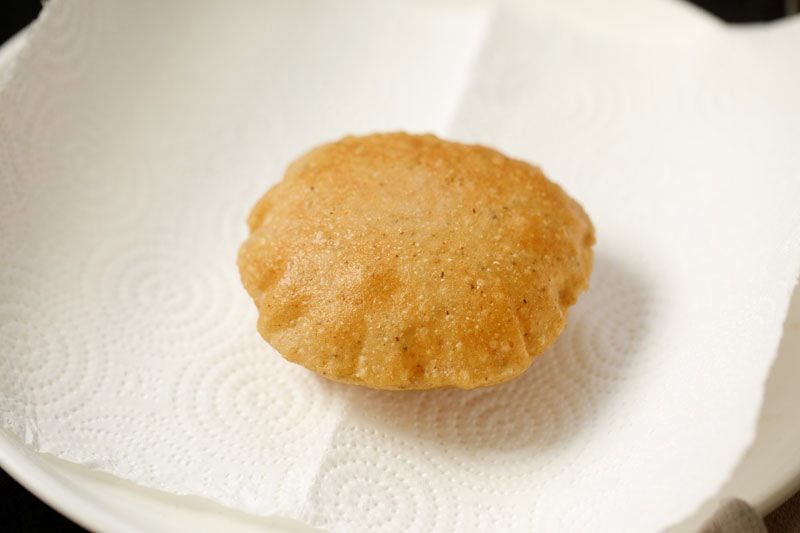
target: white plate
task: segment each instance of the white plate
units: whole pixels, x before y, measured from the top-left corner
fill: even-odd
[[[115,531],[172,531],[221,530],[235,532],[268,531],[316,531],[303,524],[280,517],[258,517],[228,508],[198,497],[178,496],[140,487],[130,482],[32,451],[0,429],[0,466],[40,498],[70,518],[92,530]],[[763,514],[768,513],[800,488],[800,427],[797,423],[797,407],[800,403],[800,387],[796,387],[796,376],[800,375],[800,292],[796,289],[785,325],[781,348],[766,386],[766,393],[755,441],[730,480],[719,493],[673,531],[696,531],[699,524],[715,510],[719,500],[728,497],[739,497],[751,503]],[[23,45],[25,36],[23,32],[0,47],[0,81]]]

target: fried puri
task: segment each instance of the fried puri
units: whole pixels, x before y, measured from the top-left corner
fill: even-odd
[[[343,139],[314,149],[291,164],[282,179],[257,202],[247,220],[251,234],[239,249],[238,264],[243,284],[258,308],[258,331],[284,357],[333,380],[381,389],[475,388],[503,383],[522,373],[564,330],[569,308],[588,285],[592,265],[593,225],[580,205],[535,167],[486,147],[445,141],[431,135],[388,133]]]

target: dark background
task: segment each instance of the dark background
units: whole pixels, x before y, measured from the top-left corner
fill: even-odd
[[[4,472],[0,469],[0,530],[8,532],[25,531],[85,531],[56,512],[29,493]],[[737,23],[775,20],[786,15],[787,6],[797,6],[797,2],[782,0],[692,0],[695,4],[713,13],[725,21]],[[40,0],[0,0],[0,45],[36,18],[41,8]]]

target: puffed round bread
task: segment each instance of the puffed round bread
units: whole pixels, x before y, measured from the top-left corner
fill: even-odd
[[[336,381],[382,389],[475,388],[503,383],[525,371],[536,356],[544,352],[565,329],[568,309],[587,286],[592,266],[593,225],[581,206],[533,165],[507,157],[491,148],[445,141],[431,135],[388,133],[346,138],[314,149],[291,164],[282,179],[259,200],[247,219],[251,234],[241,247],[238,260],[242,281],[259,310],[258,331],[283,357]]]

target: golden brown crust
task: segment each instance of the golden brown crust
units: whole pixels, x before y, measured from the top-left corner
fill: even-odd
[[[554,341],[565,327],[568,308],[587,286],[592,264],[593,226],[582,208],[537,168],[487,148],[443,141],[433,136],[391,133],[348,138],[316,148],[290,165],[283,179],[259,200],[247,220],[252,234],[241,247],[238,261],[243,283],[259,309],[258,330],[284,357],[335,380],[383,389],[475,388],[504,382],[521,373]]]

